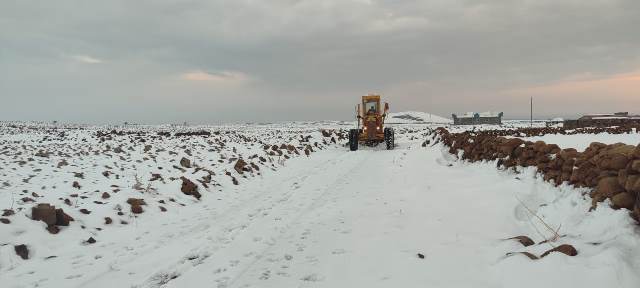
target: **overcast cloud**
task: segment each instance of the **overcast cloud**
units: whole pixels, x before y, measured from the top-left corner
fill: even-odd
[[[497,0],[487,1],[457,0],[416,1],[382,0],[288,0],[170,1],[166,0],[52,1],[1,0],[0,8],[0,120],[51,120],[96,123],[140,122],[144,123],[258,121],[349,119],[360,95],[370,92],[380,92],[394,111],[419,110],[450,117],[453,112],[478,111],[504,111],[507,118],[527,118],[529,97],[534,96],[538,118],[575,116],[584,112],[640,111],[640,0]]]

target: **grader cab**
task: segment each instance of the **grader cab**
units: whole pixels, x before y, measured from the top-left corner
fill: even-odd
[[[384,109],[381,110],[380,95],[371,95],[362,96],[362,104],[357,104],[356,109],[357,129],[351,129],[349,133],[349,146],[351,151],[357,151],[360,142],[368,146],[375,146],[382,142],[386,142],[386,148],[389,150],[394,148],[394,132],[392,128],[388,127],[384,127],[384,123],[389,107],[388,103],[384,103]]]

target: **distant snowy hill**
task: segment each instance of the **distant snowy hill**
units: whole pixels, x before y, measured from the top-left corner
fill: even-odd
[[[404,112],[399,112],[389,113],[388,118],[386,121],[388,123],[400,123],[404,124],[419,123],[450,123],[454,122],[450,119],[435,115],[424,112],[410,111],[406,111]]]

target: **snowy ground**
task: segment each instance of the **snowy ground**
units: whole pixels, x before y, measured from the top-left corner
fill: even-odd
[[[640,143],[640,133],[620,134],[598,133],[600,134],[578,134],[570,135],[550,134],[542,136],[532,137],[527,137],[521,138],[530,141],[544,141],[547,143],[557,144],[562,148],[574,148],[579,151],[583,151],[588,147],[591,142],[599,142],[607,144],[622,143],[633,145]]]
[[[319,133],[319,128],[350,128],[339,123],[308,123],[285,125],[243,125],[221,128],[240,133],[230,135],[225,149],[209,151],[206,141],[190,138],[193,157],[217,173],[212,179],[220,185],[205,192],[199,201],[180,193],[179,182],[167,180],[152,196],[133,190],[131,176],[144,166],[143,152],[124,158],[108,157],[123,167],[120,195],[91,206],[92,214],[83,216],[69,206],[60,206],[79,219],[56,235],[49,234],[42,223],[27,219],[26,209],[8,217],[13,223],[0,225],[0,280],[4,287],[613,287],[637,287],[640,279],[640,232],[625,210],[614,210],[603,204],[593,212],[587,212],[591,202],[580,190],[565,186],[556,188],[540,180],[530,168],[516,172],[498,171],[493,163],[467,163],[459,161],[438,146],[420,147],[427,134],[425,125],[398,125],[396,134],[397,148],[389,152],[379,147],[350,152],[341,143],[325,145],[310,155],[262,164],[261,174],[236,175],[227,160],[233,156],[263,153],[261,145],[252,146],[240,140],[242,135],[273,144],[288,142],[304,147],[295,137],[300,134],[313,136],[311,143],[329,139]],[[0,210],[11,206],[9,191],[28,189],[30,193],[43,184],[35,175],[25,184],[21,179],[57,163],[58,159],[37,162],[21,170],[18,159],[33,155],[6,156],[0,155],[4,163],[3,180],[13,184],[0,190]],[[127,220],[128,224],[103,225],[101,212],[115,215],[114,207],[124,201],[126,194],[144,197],[149,204],[144,213],[135,216],[128,213],[114,220]],[[76,167],[63,169],[86,171],[86,195],[95,196],[93,191],[112,191],[111,184],[98,176],[102,169],[91,173],[93,157],[73,160]],[[556,252],[535,262],[520,253],[507,258],[506,253],[525,251],[538,255],[555,245],[572,244],[580,253],[573,258]],[[555,242],[527,247],[507,238],[525,234],[539,243],[552,235],[527,208],[564,236]],[[183,156],[159,152],[155,158],[170,170],[164,177],[190,174],[169,167]],[[3,145],[21,145],[24,140],[36,145],[42,135],[35,138],[31,132],[5,136]],[[52,201],[74,192],[68,183],[59,183],[61,188],[37,202]],[[13,253],[13,244],[30,244],[32,259],[22,260]],[[156,140],[154,146],[163,145],[182,153],[185,140],[168,143]],[[159,212],[156,201],[175,197],[176,203],[167,204],[168,212]],[[229,171],[241,181],[234,185],[224,171]],[[91,235],[98,241],[94,244],[82,243]],[[73,175],[58,181],[72,181]],[[216,162],[225,154],[225,163]]]

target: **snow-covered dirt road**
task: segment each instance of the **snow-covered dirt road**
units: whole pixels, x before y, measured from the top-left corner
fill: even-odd
[[[639,233],[625,211],[601,207],[587,214],[590,203],[578,190],[564,186],[555,188],[539,179],[531,169],[516,173],[496,170],[494,163],[470,164],[458,161],[439,147],[420,147],[423,139],[400,135],[397,149],[365,148],[353,153],[341,148],[320,151],[308,159],[292,159],[275,173],[227,189],[220,205],[207,205],[181,210],[180,215],[170,220],[147,221],[144,225],[128,225],[129,234],[104,235],[92,249],[64,251],[38,268],[26,265],[0,275],[0,280],[12,287],[29,287],[37,285],[54,287],[637,287],[640,266]],[[565,236],[551,244],[541,244],[526,248],[517,242],[506,238],[525,234],[539,242],[552,235],[526,209],[522,203]],[[506,258],[508,252],[528,251],[537,255],[564,242],[575,246],[580,254],[573,258],[557,252],[535,262],[520,253]]]
[[[311,167],[304,167],[308,163],[295,163],[269,181],[257,181],[244,189],[255,192],[254,197],[223,213],[210,215],[202,214],[196,226],[175,232],[170,243],[136,256],[137,261],[123,261],[119,271],[100,273],[98,278],[89,279],[80,286],[109,287],[118,282],[124,285],[137,282],[141,287],[200,287],[205,286],[226,287],[540,287],[560,282],[592,287],[609,284],[611,279],[602,275],[615,275],[614,268],[596,263],[598,273],[582,274],[584,262],[559,254],[535,263],[520,254],[504,260],[505,252],[526,251],[515,241],[501,241],[506,237],[524,234],[542,240],[530,230],[525,210],[518,205],[516,194],[534,204],[543,200],[531,193],[553,193],[553,188],[532,179],[523,182],[508,174],[491,170],[478,172],[479,167],[451,164],[438,148],[425,149],[415,144],[404,143],[394,151],[366,149],[353,153],[338,151],[322,153]],[[586,202],[576,204],[581,212],[585,212],[588,206]],[[511,273],[509,262],[520,268]],[[622,278],[621,287],[631,287]],[[631,270],[623,271],[624,275],[634,275]],[[426,257],[420,260],[418,252]]]

